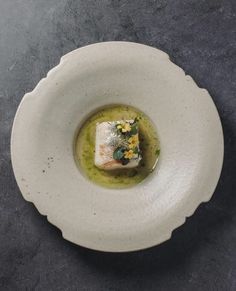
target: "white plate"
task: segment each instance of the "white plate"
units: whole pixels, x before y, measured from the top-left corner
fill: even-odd
[[[13,126],[11,144],[12,161],[16,180],[25,199],[34,203],[40,213],[47,216],[48,220],[62,231],[63,237],[79,245],[98,250],[119,252],[141,249],[156,245],[170,238],[173,230],[184,223],[185,219],[192,214],[200,203],[208,201],[213,193],[220,175],[223,158],[223,137],[221,123],[215,106],[207,91],[198,87],[190,76],[186,76],[183,70],[171,62],[167,54],[157,49],[138,44],[125,42],[108,42],[91,45],[76,50],[62,57],[60,64],[49,72],[46,78],[42,80],[32,92],[25,95],[18,109]],[[155,124],[160,138],[161,154],[156,171],[142,183],[130,189],[118,190],[105,189],[90,182],[78,170],[73,157],[73,139],[79,124],[96,108],[113,103],[133,105],[147,114]]]

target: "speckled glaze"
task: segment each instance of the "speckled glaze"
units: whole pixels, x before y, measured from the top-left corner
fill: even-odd
[[[49,221],[61,229],[63,237],[75,243],[89,248],[106,251],[128,251],[146,248],[160,243],[170,238],[172,231],[185,222],[186,217],[192,215],[199,204],[210,199],[216,186],[221,170],[223,158],[223,136],[220,120],[214,104],[207,91],[198,87],[190,76],[186,76],[184,71],[170,61],[168,55],[157,49],[138,44],[125,42],[108,42],[91,45],[74,51],[62,57],[60,64],[48,73],[46,78],[42,80],[32,92],[25,95],[18,109],[13,126],[11,144],[12,161],[16,180],[25,199],[34,203],[41,214],[46,215]],[[129,189],[117,190],[106,189],[89,182],[78,170],[73,157],[73,141],[77,128],[91,112],[102,106],[115,103],[128,104],[136,107],[148,115],[157,127],[160,140],[161,154],[155,174],[139,185]]]

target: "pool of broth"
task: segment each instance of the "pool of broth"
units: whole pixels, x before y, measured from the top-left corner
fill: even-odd
[[[144,180],[154,169],[156,165],[160,151],[159,146],[159,141],[154,126],[148,117],[140,111],[132,107],[124,105],[113,105],[115,106],[104,107],[95,113],[86,120],[80,129],[76,137],[74,147],[75,159],[79,167],[90,180],[99,185],[110,188],[126,188],[137,184]],[[142,160],[140,162],[138,167],[131,169],[123,169],[106,171],[98,168],[94,165],[95,145],[95,140],[96,124],[106,121],[128,120],[136,118],[134,117],[139,117],[139,137]]]

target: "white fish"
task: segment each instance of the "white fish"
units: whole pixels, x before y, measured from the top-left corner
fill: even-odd
[[[137,155],[129,160],[129,161],[126,165],[122,165],[120,161],[114,159],[113,154],[116,148],[120,146],[128,147],[128,143],[126,139],[117,133],[116,125],[124,122],[133,123],[135,120],[126,120],[124,121],[120,121],[104,122],[96,124],[96,128],[95,157],[95,164],[98,168],[106,170],[110,170],[126,168],[132,168],[137,167],[141,159],[140,155]],[[139,150],[139,140],[137,146]]]

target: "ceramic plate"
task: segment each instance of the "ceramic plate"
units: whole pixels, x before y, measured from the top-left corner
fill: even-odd
[[[157,49],[138,44],[125,42],[106,42],[87,46],[73,51],[62,57],[59,65],[51,70],[32,92],[25,95],[18,109],[14,122],[11,141],[11,149],[13,168],[18,185],[25,199],[34,203],[41,214],[47,216],[48,220],[62,231],[63,237],[79,245],[98,250],[119,252],[141,249],[156,245],[170,238],[173,230],[184,223],[185,219],[192,214],[200,203],[208,201],[214,192],[221,170],[223,158],[223,137],[221,123],[215,106],[207,90],[198,87],[191,77],[186,75],[183,70],[171,62],[167,54]],[[78,128],[90,113],[98,108],[110,104],[126,104],[134,106],[148,115],[156,127],[160,140],[161,152],[157,167],[153,174],[143,182],[131,188],[119,190],[106,189],[92,183],[82,175],[75,162],[73,152],[73,141]]]

